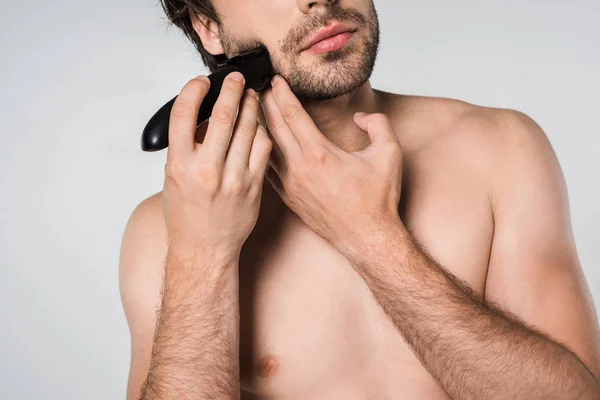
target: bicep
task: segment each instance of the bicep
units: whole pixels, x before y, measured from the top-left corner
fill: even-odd
[[[595,309],[578,257],[571,225],[567,191],[561,168],[554,152],[545,134],[532,120],[521,114],[509,116],[507,136],[498,150],[499,158],[492,197],[494,210],[494,234],[485,290],[485,300],[496,304],[520,318],[528,325],[541,332],[551,339],[565,346],[579,357],[596,376],[600,375],[599,333]]]
[[[122,303],[130,331],[131,345],[131,357],[126,399],[130,400],[139,399],[141,387],[145,380],[149,369],[153,340],[157,317],[157,313],[160,306],[164,261],[166,253],[166,237],[159,196],[153,196],[138,205],[132,214],[126,226],[122,241],[119,264],[119,281]]]

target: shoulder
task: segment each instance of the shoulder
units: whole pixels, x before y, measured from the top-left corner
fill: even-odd
[[[445,144],[449,141],[462,141],[462,145],[473,146],[480,149],[491,148],[498,150],[497,146],[512,146],[524,140],[531,140],[547,142],[546,136],[538,124],[530,117],[521,111],[505,108],[498,108],[482,106],[451,98],[416,96],[404,96],[387,93],[390,105],[387,112],[393,125],[397,127],[401,138],[412,143],[418,143],[417,147],[422,148],[432,145]]]
[[[510,186],[514,179],[528,175],[548,172],[560,180],[561,174],[556,155],[546,134],[534,119],[519,110],[481,106],[455,99],[432,97],[406,96],[397,96],[390,114],[390,120],[401,142],[415,159],[420,158],[429,165],[434,164],[441,168],[445,162],[459,165],[469,173],[479,174],[490,193],[490,199],[496,200],[500,192],[510,190]]]
[[[166,227],[162,211],[162,191],[142,200],[133,210],[127,222],[123,236],[122,245],[122,257],[136,258],[137,257],[144,257],[144,254],[153,253],[160,250],[166,246]]]
[[[155,303],[158,290],[161,286],[163,266],[167,251],[167,233],[162,210],[162,191],[141,201],[132,212],[127,223],[122,237],[119,261],[119,281],[123,303],[128,317],[138,306],[138,302],[141,296],[149,295],[152,299],[151,303]]]
[[[486,183],[492,209],[498,218],[502,207],[513,207],[515,196],[522,197],[535,186],[541,193],[544,189],[546,194],[553,193],[557,196],[567,195],[563,174],[555,152],[547,135],[537,122],[525,113],[517,110],[471,106],[458,116],[454,125],[448,134],[451,139],[456,138],[456,142],[462,145],[462,156],[473,158],[474,167],[481,171]]]
[[[540,192],[544,189],[547,194],[553,192],[557,196],[567,195],[562,171],[557,156],[547,135],[535,120],[523,112],[512,109],[489,108],[473,106],[457,117],[455,125],[448,133],[450,140],[454,139],[463,145],[462,156],[472,158],[485,177],[492,207],[496,216],[501,205],[511,204],[515,196],[523,196],[535,186]]]
[[[162,191],[141,201],[132,212],[126,225],[122,240],[119,264],[119,284],[122,303],[130,332],[131,346],[131,358],[127,389],[127,399],[139,398],[139,391],[149,368],[154,330],[160,305],[164,265],[167,250],[166,229],[162,211]]]
[[[127,223],[127,228],[138,228],[142,224],[145,228],[149,224],[154,228],[158,228],[164,225],[164,218],[162,212],[162,206],[163,192],[160,191],[142,200],[133,210]]]
[[[540,161],[540,159],[554,154],[547,136],[540,126],[528,115],[518,110],[498,108],[485,107],[464,103],[450,120],[451,122],[447,130],[440,132],[440,142],[450,141],[459,145],[463,150],[460,154],[478,161],[479,165],[494,176],[502,176],[504,171],[510,174],[517,167],[533,167],[533,163]]]

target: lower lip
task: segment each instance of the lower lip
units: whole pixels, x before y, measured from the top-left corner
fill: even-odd
[[[351,38],[353,33],[351,32],[343,32],[334,36],[333,36],[314,44],[314,45],[303,51],[309,52],[313,54],[320,54],[337,50],[345,46]]]

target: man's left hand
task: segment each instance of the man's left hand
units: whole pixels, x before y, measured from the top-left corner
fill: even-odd
[[[402,149],[386,115],[379,113],[354,115],[354,121],[361,131],[368,133],[371,144],[362,151],[349,153],[342,150],[328,139],[317,127],[283,78],[278,77],[272,87],[261,92],[261,101],[267,125],[274,142],[266,177],[288,207],[300,217],[304,223],[316,233],[334,245],[346,243],[348,238],[364,231],[371,231],[391,222],[399,221],[398,208],[401,192],[402,162]]]

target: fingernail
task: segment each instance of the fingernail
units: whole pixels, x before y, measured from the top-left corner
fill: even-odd
[[[279,77],[278,75],[274,75],[271,80],[271,86],[273,87],[277,82]]]
[[[240,72],[236,71],[235,71],[230,74],[231,78],[232,78],[237,81],[242,82],[244,79],[243,75]]]
[[[257,94],[256,93],[253,89],[250,88],[246,90],[246,94],[251,97],[256,99],[257,98]]]
[[[367,115],[363,112],[358,112],[354,115],[357,117],[360,117],[358,118],[365,116],[363,115]]]

